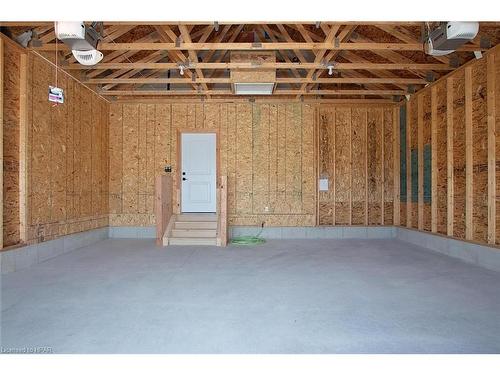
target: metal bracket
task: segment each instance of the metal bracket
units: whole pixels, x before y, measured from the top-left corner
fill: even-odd
[[[425,78],[427,82],[433,82],[435,81],[435,77],[434,72],[427,72],[426,74],[426,78]]]
[[[317,74],[315,71],[312,76],[312,80],[315,81],[317,80]]]
[[[415,89],[414,85],[410,84],[409,86],[408,84],[407,91],[410,95],[411,94],[415,93]]]
[[[251,48],[262,48],[262,43],[260,42],[253,42],[251,46],[253,47]]]
[[[340,40],[337,36],[334,41],[334,44],[335,48],[339,48],[340,46]]]
[[[481,36],[480,41],[480,47],[486,49],[492,48],[491,47],[491,41],[489,37],[485,36]]]
[[[459,61],[458,57],[456,56],[452,56],[451,58],[450,56],[450,60],[449,63],[450,67],[454,68],[458,68],[460,64]]]
[[[180,36],[179,35],[176,39],[175,43],[175,47],[178,48],[180,47],[182,41]]]
[[[214,24],[214,29],[217,33],[219,30],[219,25],[218,21],[215,21]]]
[[[318,20],[315,25],[316,29],[319,29],[320,28],[320,24],[321,24]]]

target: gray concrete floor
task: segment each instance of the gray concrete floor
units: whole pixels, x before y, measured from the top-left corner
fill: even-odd
[[[487,270],[395,240],[313,240],[271,241],[260,247],[184,247],[156,248],[151,240],[109,240],[63,255],[25,270],[2,276],[2,348],[47,346],[57,353],[479,353],[500,353],[500,273]]]

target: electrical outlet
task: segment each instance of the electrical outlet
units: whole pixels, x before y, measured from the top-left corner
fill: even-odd
[[[264,210],[265,212],[269,212],[269,207],[267,206],[265,206]]]

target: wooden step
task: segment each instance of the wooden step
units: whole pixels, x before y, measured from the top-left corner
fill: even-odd
[[[217,215],[214,213],[184,213],[177,215],[176,221],[183,222],[193,221],[202,222],[206,222],[217,221]]]
[[[214,237],[207,238],[205,237],[192,238],[182,237],[172,237],[167,241],[169,241],[169,245],[192,245],[199,246],[199,245],[216,246],[217,244],[217,239]]]
[[[182,237],[189,238],[202,237],[209,238],[216,237],[216,229],[201,229],[195,228],[197,229],[173,229],[171,233],[171,238],[177,238]]]
[[[203,221],[199,222],[187,221],[176,221],[174,225],[175,230],[176,229],[217,229],[217,222],[215,221]]]

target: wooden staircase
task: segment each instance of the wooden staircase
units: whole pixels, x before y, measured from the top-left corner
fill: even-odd
[[[174,215],[172,218],[172,222],[167,229],[163,238],[163,246],[174,245],[202,245],[217,246],[217,214],[207,213],[184,213],[184,214]]]
[[[185,213],[175,214],[172,206],[173,186],[173,181],[171,175],[161,175],[156,178],[155,193],[156,241],[158,246],[181,245],[192,245],[227,246],[228,236],[227,199],[227,176],[221,176],[220,181],[217,187],[217,213]]]

